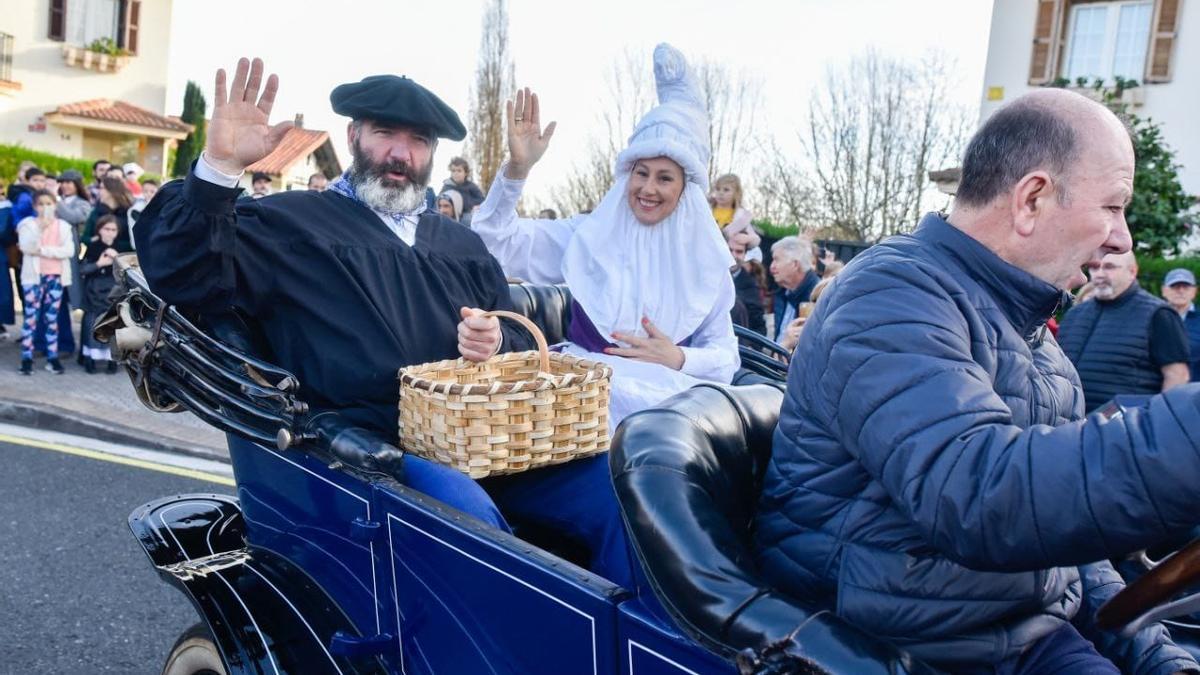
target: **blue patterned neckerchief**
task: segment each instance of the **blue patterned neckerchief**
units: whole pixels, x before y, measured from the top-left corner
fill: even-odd
[[[328,185],[328,189],[344,196],[358,203],[362,204],[373,211],[384,214],[398,224],[406,218],[417,218],[428,209],[424,197],[418,207],[410,211],[387,212],[376,209],[366,204],[359,199],[349,179],[349,172],[348,168],[341,176]]]

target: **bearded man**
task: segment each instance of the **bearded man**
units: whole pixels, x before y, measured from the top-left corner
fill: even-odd
[[[461,140],[466,132],[457,115],[436,96],[410,79],[383,74],[335,88],[330,96],[334,111],[352,118],[346,133],[354,159],[350,169],[323,192],[303,190],[239,200],[238,181],[245,168],[273,151],[291,124],[268,125],[278,83],[274,74],[264,81],[262,61],[241,59],[227,94],[224,70],[217,72],[214,110],[205,149],[186,179],[165,184],[138,221],[139,259],[150,288],[166,302],[201,313],[226,313],[233,309],[256,320],[272,353],[265,356],[297,375],[304,388],[300,394],[315,412],[337,411],[346,423],[395,440],[398,421],[398,369],[402,366],[459,357],[482,361],[504,348],[528,349],[528,338],[491,318],[475,316],[485,310],[512,308],[505,276],[476,233],[426,208],[424,198],[438,137]],[[503,527],[490,501],[463,476],[461,483],[442,476],[424,491]],[[428,466],[410,456],[403,465],[411,485]]]

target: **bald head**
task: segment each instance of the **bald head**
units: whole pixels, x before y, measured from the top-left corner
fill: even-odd
[[[1023,95],[994,113],[973,137],[964,156],[961,179],[956,198],[957,204],[967,207],[982,207],[1008,192],[1025,176],[1034,171],[1046,171],[1058,184],[1057,198],[1064,203],[1067,198],[1067,186],[1072,169],[1097,147],[1114,144],[1131,146],[1124,124],[1106,107],[1079,94],[1062,89],[1046,88]]]

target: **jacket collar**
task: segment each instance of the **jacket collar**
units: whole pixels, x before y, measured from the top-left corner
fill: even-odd
[[[803,298],[807,298],[820,280],[820,276],[815,271],[810,269],[806,273],[801,282],[795,289],[789,290],[781,286],[778,291],[781,298],[788,303],[794,305],[798,304]]]
[[[1022,336],[1028,339],[1061,307],[1068,307],[1072,299],[1069,294],[1005,261],[981,243],[947,222],[941,214],[931,213],[925,216],[912,236],[921,242],[928,244],[936,255],[947,258],[956,263],[968,277],[980,284],[988,293],[1001,311]]]

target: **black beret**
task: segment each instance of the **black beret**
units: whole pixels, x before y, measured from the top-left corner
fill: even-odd
[[[456,141],[465,139],[466,130],[457,114],[433,93],[408,78],[391,75],[368,76],[359,82],[339,85],[330,94],[331,105],[336,113],[356,119],[369,119],[430,129],[434,135]]]

